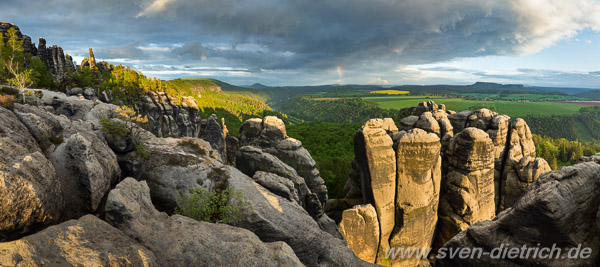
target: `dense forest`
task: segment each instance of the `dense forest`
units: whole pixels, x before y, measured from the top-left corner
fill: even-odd
[[[361,127],[362,123],[341,123],[319,122],[310,122],[288,126],[287,131],[288,135],[301,141],[303,145],[310,153],[315,161],[323,179],[325,180],[328,192],[330,198],[343,198],[343,188],[349,175],[352,161],[354,157],[353,140],[355,132]]]
[[[596,154],[596,152],[600,151],[600,143],[582,143],[578,141],[570,141],[564,138],[557,139],[533,134],[533,140],[536,146],[536,156],[544,158],[549,163],[551,168],[554,170],[562,166],[571,165],[577,163],[579,158],[582,156],[588,156]]]
[[[363,123],[371,118],[380,118],[389,117],[397,119],[399,111],[397,110],[379,108],[377,104],[367,102],[359,98],[347,98],[323,100],[318,100],[305,96],[298,96],[291,99],[281,106],[280,111],[290,116],[294,120],[302,122],[317,121],[343,123]]]
[[[534,115],[530,115],[524,117],[530,127],[532,132],[555,138],[565,138],[569,140],[577,140],[585,142],[592,142],[600,140],[600,106],[593,106],[591,107],[583,107],[580,109],[578,114],[570,114]]]

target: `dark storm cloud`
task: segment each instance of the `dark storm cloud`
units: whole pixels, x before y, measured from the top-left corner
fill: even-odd
[[[144,58],[146,55],[143,50],[138,47],[143,43],[139,42],[135,42],[121,46],[100,48],[101,49],[96,49],[95,54],[96,57],[104,59],[126,58],[135,59]]]
[[[147,64],[157,64],[157,54],[162,63],[194,65],[200,62],[243,67],[251,71],[270,70],[300,70],[314,73],[341,65],[348,69],[363,70],[391,70],[398,66],[431,63],[466,57],[493,55],[511,55],[535,52],[586,28],[600,29],[600,4],[596,1],[578,0],[570,1],[548,0],[541,1],[448,0],[395,1],[385,0],[218,0],[52,0],[3,0],[0,19],[17,23],[25,33],[34,37],[45,36],[50,44],[60,44],[68,51],[81,51],[83,57],[86,47],[94,47],[105,59],[125,57],[148,60]],[[139,44],[151,44],[169,49],[151,52],[140,49]],[[227,49],[218,48],[216,44],[225,45]],[[169,61],[168,57],[176,58],[177,62]]]
[[[179,57],[184,57],[188,56],[194,58],[204,60],[206,56],[206,51],[208,50],[204,47],[202,45],[199,41],[195,41],[193,42],[184,44],[182,47],[179,47],[172,49],[172,53],[178,56]]]

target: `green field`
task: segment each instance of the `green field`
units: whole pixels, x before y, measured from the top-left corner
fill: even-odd
[[[399,95],[408,94],[411,92],[409,91],[391,90],[381,90],[377,91],[370,91],[371,94],[380,94],[395,95]]]
[[[500,94],[478,93],[465,93],[460,95],[466,97],[484,98],[488,98],[492,100],[520,100],[543,101],[558,101],[579,100],[585,100],[585,98],[568,95],[543,94]]]
[[[472,106],[476,106],[494,107],[495,111],[501,114],[506,114],[512,117],[520,117],[533,114],[561,114],[578,113],[581,106],[570,104],[565,104],[550,102],[525,102],[503,101],[487,101],[467,100],[459,98],[454,98],[419,96],[384,96],[380,97],[362,97],[366,101],[376,103],[383,108],[389,108],[400,109],[408,107],[417,106],[420,102],[433,100],[438,104],[445,104],[447,109],[456,111],[467,110]]]

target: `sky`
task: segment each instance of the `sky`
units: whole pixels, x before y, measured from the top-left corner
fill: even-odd
[[[375,84],[387,86],[409,84],[471,84],[478,81],[545,86],[600,88],[600,0],[305,0],[0,0],[0,20],[15,24],[36,43],[39,37],[44,37],[49,45],[58,44],[79,63],[86,55],[89,47],[93,48],[97,60],[130,66],[148,76],[164,79],[195,77],[210,77],[238,85],[261,83],[268,85]]]

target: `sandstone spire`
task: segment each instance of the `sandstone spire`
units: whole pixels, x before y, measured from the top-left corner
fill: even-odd
[[[88,60],[90,67],[90,69],[94,70],[96,63],[95,58],[93,53],[92,48],[89,48],[89,55]]]

